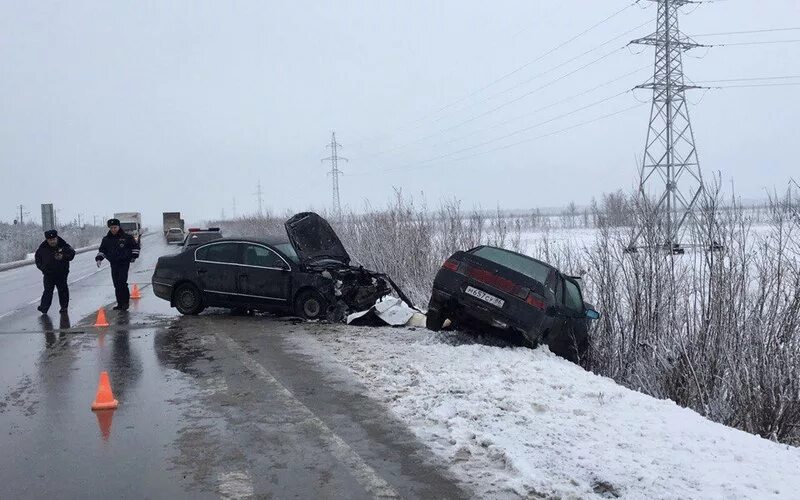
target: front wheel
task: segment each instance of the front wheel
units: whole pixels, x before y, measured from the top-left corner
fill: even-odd
[[[320,319],[326,315],[328,304],[327,300],[317,291],[309,289],[299,293],[295,300],[295,314],[307,320],[315,320]]]
[[[204,308],[202,301],[202,296],[200,290],[195,286],[186,282],[185,284],[179,286],[174,293],[174,304],[176,308],[181,314],[188,315],[198,315]]]

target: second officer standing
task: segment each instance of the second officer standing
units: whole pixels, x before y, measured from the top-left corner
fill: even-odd
[[[117,304],[113,309],[127,311],[129,307],[130,295],[128,284],[128,278],[129,266],[139,257],[139,245],[133,237],[122,230],[119,219],[110,219],[107,224],[110,231],[103,238],[97,255],[95,259],[99,268],[103,259],[108,260],[111,267],[112,280],[114,285]]]

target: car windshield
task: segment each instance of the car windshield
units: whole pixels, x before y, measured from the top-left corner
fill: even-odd
[[[284,243],[282,244],[275,245],[275,248],[289,258],[294,264],[299,264],[299,259],[293,246],[289,243]]]
[[[133,231],[137,229],[137,224],[132,222],[123,222],[119,225],[123,230],[124,231],[129,232]]]
[[[506,267],[538,281],[543,284],[547,281],[548,276],[551,271],[550,267],[533,259],[502,249],[491,247],[482,247],[472,252],[473,255],[483,258]]]

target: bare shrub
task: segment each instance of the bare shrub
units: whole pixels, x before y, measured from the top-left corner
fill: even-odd
[[[12,224],[0,223],[0,264],[25,259],[27,254],[35,252],[38,247],[44,239],[43,230],[40,225],[27,223],[23,224]],[[59,235],[73,247],[77,248],[99,244],[102,237],[106,232],[107,228],[98,226],[70,224],[58,228]]]
[[[644,229],[640,242],[650,248],[660,248],[666,238],[654,215],[644,205],[619,193],[604,196],[600,203],[593,204],[590,220],[598,221],[594,239],[581,242],[558,239],[550,221],[559,219],[536,212],[515,220],[498,211],[489,218],[477,209],[465,213],[457,199],[446,201],[434,212],[398,191],[388,206],[377,209],[367,204],[363,213],[350,212],[333,224],[354,259],[367,267],[389,273],[420,306],[428,301],[432,281],[442,262],[453,252],[488,243],[511,247],[555,265],[566,273],[582,275],[585,295],[603,315],[594,323],[587,367],[633,389],[661,398],[669,398],[713,420],[781,442],[800,444],[800,249],[798,245],[800,226],[796,198],[774,196],[766,207],[745,207],[735,201],[722,205],[718,183],[700,208],[700,220],[690,238],[700,246],[678,257],[662,251],[623,252],[632,239],[636,219]],[[282,232],[283,218],[256,217],[224,222],[242,234]],[[712,252],[706,247],[713,241],[724,247],[724,252]],[[522,227],[538,231],[523,242]]]

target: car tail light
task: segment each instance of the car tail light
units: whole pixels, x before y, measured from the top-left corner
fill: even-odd
[[[545,310],[546,306],[544,299],[540,296],[532,292],[530,292],[526,299],[526,303],[541,310]]]
[[[199,228],[190,228],[189,227],[188,232],[198,232],[202,230]]]
[[[442,267],[452,271],[457,272],[459,268],[459,262],[458,262],[453,259],[448,259],[443,263]]]

